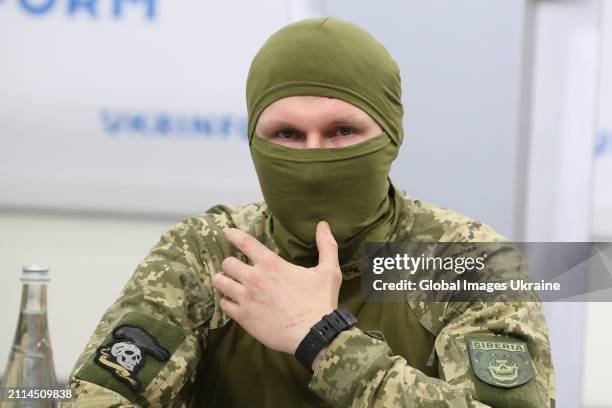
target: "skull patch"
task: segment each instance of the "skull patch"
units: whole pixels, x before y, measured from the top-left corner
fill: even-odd
[[[523,341],[507,336],[482,336],[466,337],[471,367],[478,380],[493,386],[505,388],[514,388],[527,383],[533,379],[534,375],[533,365],[527,344]]]
[[[137,372],[145,363],[145,356],[149,355],[159,361],[165,361],[169,359],[170,355],[169,351],[159,344],[156,339],[143,329],[139,327],[130,325],[122,325],[113,330],[114,341],[98,348],[94,361],[103,368],[109,371],[116,377],[128,385],[131,389],[135,391],[139,390],[140,386],[136,376]]]
[[[138,347],[131,343],[127,342],[121,342],[113,345],[111,349],[111,353],[116,359],[119,364],[131,372],[139,365],[142,360],[142,355],[141,351]]]
[[[508,353],[506,354],[502,354],[492,353],[489,362],[488,367],[487,367],[492,377],[499,381],[513,381],[518,378],[519,372],[519,368],[517,363],[513,359],[512,355]]]

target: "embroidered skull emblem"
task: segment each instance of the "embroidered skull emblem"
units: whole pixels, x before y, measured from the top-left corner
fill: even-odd
[[[492,355],[487,368],[493,378],[499,381],[511,381],[517,379],[519,375],[519,367],[510,354],[500,354],[494,353]]]
[[[148,355],[161,362],[168,361],[171,355],[170,351],[158,343],[157,339],[144,329],[137,326],[124,324],[116,327],[112,332],[114,340],[108,343],[100,345],[97,350],[94,362],[104,369],[109,371],[113,376],[126,384],[134,391],[139,391],[141,385],[137,376],[137,372],[146,362],[145,355]]]
[[[118,363],[123,367],[131,372],[134,368],[138,366],[142,359],[142,354],[140,349],[135,345],[129,342],[120,342],[113,345],[111,350],[111,354],[115,357]]]

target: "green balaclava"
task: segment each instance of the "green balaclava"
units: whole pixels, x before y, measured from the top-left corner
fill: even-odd
[[[286,26],[271,36],[253,59],[247,81],[248,134],[251,153],[265,200],[270,210],[267,227],[285,259],[303,266],[317,265],[318,257],[315,236],[317,222],[324,220],[328,222],[339,246],[339,258],[343,271],[356,266],[364,257],[361,249],[364,242],[386,241],[393,233],[399,212],[399,199],[388,177],[391,164],[397,155],[403,138],[402,119],[401,86],[398,66],[384,47],[368,33],[355,24],[333,18],[306,19]],[[257,120],[265,108],[279,99],[299,95],[331,97],[348,102],[369,114],[383,128],[383,134],[354,145],[336,148],[293,149],[268,141],[255,134]]]

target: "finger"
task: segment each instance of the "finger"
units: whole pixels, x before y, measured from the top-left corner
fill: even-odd
[[[338,254],[338,245],[332,234],[329,224],[324,221],[318,223],[316,231],[316,242],[319,254],[319,266],[331,268],[335,268],[339,267]]]
[[[237,281],[243,284],[245,281],[246,277],[251,271],[252,266],[246,264],[234,257],[228,257],[223,260],[222,265],[222,270],[224,275],[228,276]]]
[[[213,286],[218,290],[225,296],[232,298],[236,302],[240,302],[245,289],[240,283],[222,274],[216,274],[213,279]]]
[[[245,232],[235,228],[229,228],[224,231],[227,238],[230,242],[252,260],[255,264],[262,260],[264,257],[274,253],[252,236]]]
[[[232,319],[239,322],[240,312],[240,305],[237,303],[227,298],[222,298],[219,303],[220,306],[225,313]]]

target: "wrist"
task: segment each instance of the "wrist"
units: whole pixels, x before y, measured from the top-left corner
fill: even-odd
[[[295,333],[291,335],[292,341],[286,352],[290,354],[295,355],[298,347],[301,342],[307,335],[312,327],[316,324],[326,315],[330,314],[335,310],[332,306],[317,314],[314,314],[294,326],[292,332]]]
[[[347,311],[337,309],[326,315],[317,323],[311,327],[306,335],[299,344],[295,352],[295,356],[308,370],[314,370],[315,362],[316,359],[321,360],[327,347],[339,333],[352,327],[358,321],[355,317]]]

